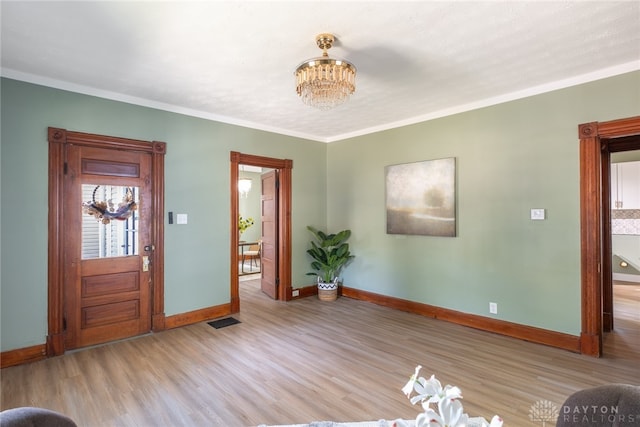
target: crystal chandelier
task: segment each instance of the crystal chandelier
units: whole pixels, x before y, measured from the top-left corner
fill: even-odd
[[[325,33],[317,36],[316,41],[319,48],[323,50],[322,57],[310,59],[299,65],[295,71],[296,91],[304,103],[322,110],[328,110],[347,101],[355,89],[356,66],[347,61],[328,58],[327,50],[331,48],[334,41],[334,35]]]
[[[248,197],[248,192],[251,190],[252,186],[252,180],[247,178],[240,178],[238,181],[238,190],[240,194],[240,197],[244,197],[244,198]]]

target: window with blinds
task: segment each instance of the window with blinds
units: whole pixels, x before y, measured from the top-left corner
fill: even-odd
[[[83,211],[82,218],[82,259],[102,258],[135,255],[139,254],[138,234],[139,214],[136,209],[126,220],[112,220],[105,224],[94,216]],[[128,191],[132,193],[134,200],[138,205],[138,188],[121,186],[82,184],[82,196],[83,202],[106,201],[110,207],[117,208],[118,204],[124,199]]]

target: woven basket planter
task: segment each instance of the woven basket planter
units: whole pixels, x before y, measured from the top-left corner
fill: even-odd
[[[327,290],[318,288],[318,298],[322,301],[335,301],[337,298],[338,291],[336,287],[336,289]]]
[[[333,281],[335,282],[326,283],[318,281],[318,298],[322,301],[336,301],[338,294],[338,280]]]

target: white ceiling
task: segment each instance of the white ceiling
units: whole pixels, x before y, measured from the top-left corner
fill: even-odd
[[[155,1],[45,2],[1,1],[2,75],[11,78],[293,136],[328,142],[405,125],[640,69],[640,1],[413,1],[409,2],[391,1]],[[351,61],[358,69],[355,94],[349,102],[330,111],[320,111],[304,105],[294,91],[293,71],[300,62],[322,54],[315,44],[316,34],[330,32],[338,38],[329,55]]]

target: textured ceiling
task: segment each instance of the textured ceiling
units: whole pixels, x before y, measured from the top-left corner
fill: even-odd
[[[2,76],[254,128],[327,142],[387,129],[640,69],[640,1],[469,1],[377,2],[309,1],[94,2],[1,1]],[[315,44],[316,34],[330,32],[338,38],[329,56],[350,60],[358,69],[356,93],[348,103],[329,111],[320,111],[304,105],[294,92],[293,71],[302,60],[321,55]]]

